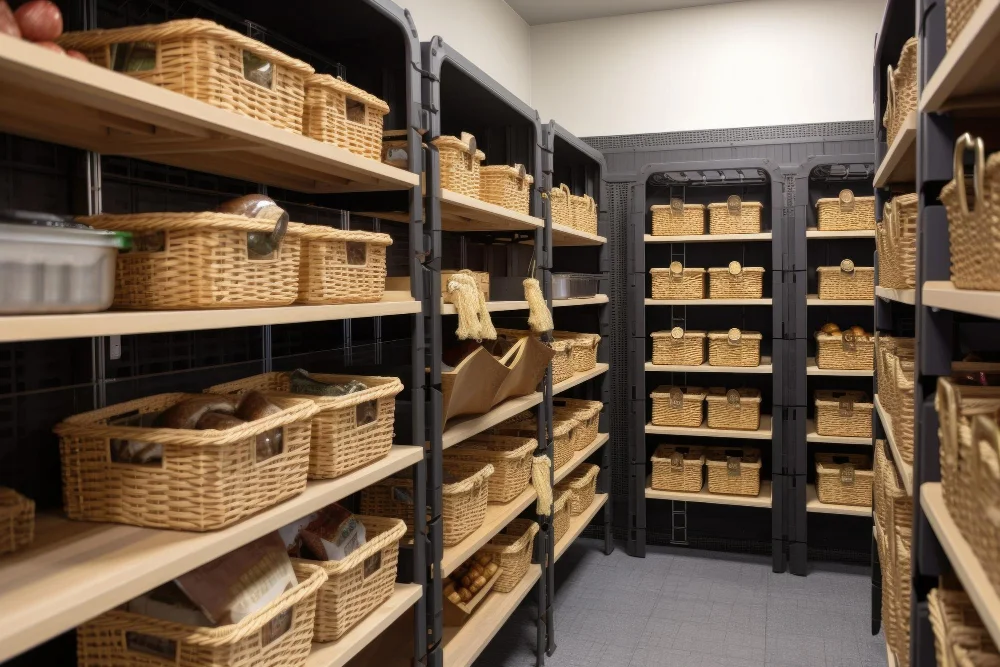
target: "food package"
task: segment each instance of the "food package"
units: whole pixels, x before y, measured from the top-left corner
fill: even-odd
[[[291,524],[284,526],[279,532],[289,555],[293,557],[322,561],[338,561],[345,558],[366,542],[366,531],[364,525],[345,508],[338,504],[332,504]]]
[[[247,237],[247,246],[249,259],[258,259],[269,258],[278,249],[287,230],[289,219],[289,214],[266,195],[255,194],[242,197],[225,202],[216,208],[217,212],[244,216],[253,219],[274,222],[274,229],[271,233],[255,232],[248,232]],[[246,68],[246,60],[248,56],[255,58],[249,51],[244,51],[244,63]],[[256,75],[260,72],[256,65],[252,69]],[[270,77],[270,69],[266,75]]]
[[[197,605],[192,602],[173,580],[132,600],[126,604],[127,611],[145,616],[196,627],[213,627],[212,623]]]
[[[265,418],[281,412],[281,408],[271,402],[259,391],[249,391],[243,395],[235,411],[235,416],[248,422]],[[256,437],[256,460],[260,462],[282,453],[283,428],[279,427],[262,433]]]
[[[289,380],[290,392],[296,394],[336,397],[342,396],[368,389],[367,385],[357,380],[353,380],[342,384],[333,384],[322,382],[311,377],[308,372],[302,369],[297,369],[291,373]]]

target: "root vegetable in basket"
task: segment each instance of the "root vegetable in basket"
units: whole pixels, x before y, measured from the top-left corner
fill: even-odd
[[[201,430],[225,430],[246,423],[244,420],[232,415],[219,412],[206,412],[198,421],[195,428]]]
[[[58,6],[49,0],[31,0],[18,8],[14,13],[22,38],[35,42],[51,42],[59,37],[63,30],[63,18]]]
[[[841,332],[839,325],[835,323],[825,323],[821,328],[822,333],[831,335]]]
[[[364,526],[350,511],[338,504],[332,504],[279,530],[289,555],[293,557],[322,561],[338,561],[345,558],[358,548],[366,543],[366,531]]]
[[[202,396],[187,398],[164,411],[155,419],[153,426],[157,427],[181,429],[196,429],[199,421],[206,413],[212,412],[233,415],[236,410],[236,405],[233,398],[224,396],[206,395]]]

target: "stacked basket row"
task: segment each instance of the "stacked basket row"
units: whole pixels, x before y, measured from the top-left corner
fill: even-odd
[[[720,447],[700,447],[663,444],[658,446],[651,459],[652,465],[651,488],[655,490],[699,493],[703,486],[703,471],[707,468],[707,489],[709,493],[758,497],[760,490],[760,480],[761,458],[759,448],[731,449]]]
[[[738,261],[732,261],[728,267],[717,267],[706,269],[709,278],[708,291],[708,299],[760,299],[763,294],[763,275],[766,270],[762,267],[743,267]],[[678,262],[673,262],[669,268],[650,268],[652,299],[702,299],[706,298],[705,280],[706,268],[685,268]]]
[[[652,360],[654,365],[700,366],[706,362],[706,339],[708,351],[707,355],[709,365],[724,367],[756,367],[760,365],[760,348],[762,337],[761,332],[742,331],[736,328],[725,331],[686,331],[680,327],[675,327],[669,331],[659,331],[651,333],[652,343]]]
[[[547,195],[550,202],[553,223],[572,228],[587,233],[596,235],[598,231],[598,214],[596,202],[592,197],[586,194],[580,195],[574,195],[566,184],[560,184],[559,188],[553,188]]]
[[[523,165],[517,164],[513,166],[501,165],[484,166],[480,164],[486,159],[485,153],[478,149],[475,137],[467,132],[458,137],[452,136],[443,136],[432,141],[439,151],[441,187],[452,192],[484,201],[526,215],[530,213],[530,194],[535,177],[527,173]]]
[[[761,232],[761,213],[764,205],[759,202],[745,202],[737,195],[731,195],[726,202],[712,203],[707,205],[686,203],[679,199],[671,200],[670,204],[651,206],[653,236],[672,236],[705,235],[706,208],[708,212],[708,231],[709,235],[734,234],[752,234]]]
[[[758,389],[744,388],[726,390],[720,387],[705,388],[688,386],[673,386],[661,385],[651,393],[652,405],[652,425],[657,426],[666,426],[696,428],[702,425],[704,412],[703,405],[707,403],[707,427],[711,429],[722,429],[756,431],[760,426],[760,414],[761,394]]]
[[[885,629],[886,641],[901,666],[909,665],[910,610],[911,582],[910,562],[912,531],[913,499],[906,494],[884,440],[877,440],[875,449],[873,510],[875,517],[875,529],[879,560],[882,570],[882,624]]]
[[[914,368],[915,340],[911,338],[894,337],[880,333],[876,335],[878,396],[879,401],[890,422],[884,425],[886,430],[891,432],[898,452],[906,464],[912,464],[914,451]]]
[[[575,453],[584,450],[597,438],[599,431],[600,415],[603,409],[603,402],[579,399],[553,398],[552,436],[552,469],[557,470],[569,463]],[[537,421],[528,411],[517,415],[495,429],[498,433],[527,436],[537,433]]]
[[[1000,664],[1000,654],[969,596],[960,587],[953,577],[942,577],[938,588],[932,589],[927,596],[930,620],[934,635],[937,665],[961,667],[993,667]]]

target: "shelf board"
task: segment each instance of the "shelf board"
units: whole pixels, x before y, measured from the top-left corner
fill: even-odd
[[[594,500],[591,504],[584,512],[577,516],[572,516],[570,520],[570,525],[566,533],[560,541],[555,544],[554,549],[554,560],[556,563],[569,547],[582,533],[597,514],[606,504],[608,500],[608,494],[596,494]]]
[[[876,286],[875,291],[876,297],[881,298],[885,300],[912,305],[915,304],[916,289],[898,289]]]
[[[658,299],[646,298],[644,302],[646,306],[771,306],[773,301],[771,298],[751,299]]]
[[[772,489],[770,480],[761,480],[759,494],[755,496],[747,496],[709,493],[707,489],[707,482],[698,493],[652,490],[650,478],[647,477],[645,492],[645,498],[650,499],[678,501],[764,508],[770,508],[772,504]]]
[[[874,187],[883,188],[891,184],[904,183],[913,183],[916,178],[916,135],[917,115],[915,109],[905,119],[893,143],[889,148],[874,176]]]
[[[840,515],[866,517],[871,518],[872,514],[872,508],[868,507],[823,503],[819,501],[817,494],[816,488],[814,484],[807,484],[807,496],[806,511],[814,513],[835,514]]]
[[[963,586],[995,644],[1000,643],[1000,598],[976,555],[950,514],[945,503],[940,483],[923,483],[919,490],[920,503],[925,515],[948,558],[950,564]]]
[[[815,228],[808,228],[806,232],[807,239],[834,239],[857,238],[866,238],[875,239],[875,229],[867,230],[833,231],[821,231]]]
[[[424,448],[413,446],[394,446],[384,459],[334,480],[310,481],[303,493],[220,531],[201,533],[152,529],[114,524],[73,521],[47,514],[37,516],[35,541],[30,548],[4,557],[0,573],[0,650],[1,663],[149,590],[302,517],[423,460]]]
[[[645,433],[650,434],[721,438],[770,440],[772,436],[771,425],[772,415],[761,415],[760,426],[757,431],[751,431],[728,429],[710,429],[704,422],[698,427],[685,427],[657,426],[647,422]]]
[[[891,416],[886,412],[882,406],[878,395],[874,398],[875,407],[886,435],[895,464],[901,478],[904,489],[909,496],[913,497],[913,468],[912,464],[907,464],[901,456],[894,437]]]
[[[582,463],[601,447],[609,441],[609,434],[605,433],[601,433],[596,437],[592,443],[582,450],[575,452],[572,458],[564,465],[554,472],[554,482],[558,484]]]
[[[707,363],[696,366],[670,365],[657,365],[651,362],[646,362],[645,367],[646,372],[670,372],[693,373],[727,373],[750,374],[771,374],[773,370],[770,357],[762,356],[760,365],[755,367],[712,366]]]
[[[422,595],[422,586],[415,584],[406,584],[396,583],[391,597],[373,611],[337,641],[326,643],[313,643],[305,667],[342,667],[363,649],[376,639],[419,600]]]
[[[456,545],[444,548],[441,564],[441,568],[444,576],[449,575],[466,560],[473,555],[535,501],[537,495],[533,487],[529,486],[525,491],[512,501],[503,505],[495,504],[488,505],[486,516],[482,525],[476,530]]]
[[[610,367],[608,363],[597,363],[593,369],[575,374],[566,380],[553,385],[553,396],[557,395],[569,389],[599,376],[607,372]]]
[[[687,243],[700,242],[704,243],[715,242],[737,242],[768,241],[772,240],[772,232],[761,232],[763,233],[743,234],[716,234],[665,236],[656,236],[648,234],[644,234],[644,242],[652,244]]]
[[[541,567],[537,564],[532,564],[522,579],[510,593],[499,593],[491,591],[462,627],[445,627],[443,635],[443,664],[449,667],[470,667],[510,617],[520,603],[534,587],[541,576]]]
[[[807,298],[807,306],[844,306],[867,307],[874,307],[874,300],[870,299],[859,299],[855,300],[843,299],[820,299],[816,294],[810,294]]]
[[[868,370],[852,370],[830,369],[823,369],[819,368],[816,361],[812,356],[807,359],[807,375],[822,376],[864,377],[873,377],[874,373],[874,369]]]
[[[873,446],[873,439],[869,438],[849,436],[829,436],[819,435],[816,431],[815,421],[812,419],[807,419],[807,442],[815,443],[843,444]]]
[[[922,302],[925,307],[932,307],[991,318],[1000,318],[1000,291],[988,291],[966,290],[957,288],[949,281],[929,281],[923,284]]]
[[[528,395],[507,400],[485,414],[468,417],[461,417],[449,421],[446,426],[442,438],[442,448],[446,449],[458,444],[510,418],[523,411],[538,405],[542,402],[542,395],[539,391]]]
[[[594,246],[606,244],[607,240],[605,237],[585,232],[560,224],[552,223],[552,233],[553,245],[557,247],[580,246]]]
[[[442,188],[440,197],[441,207],[441,228],[446,231],[463,232],[480,231],[484,232],[528,230],[533,231],[544,227],[544,219],[524,214],[490,203]]]
[[[352,192],[407,189],[419,185],[420,176],[227,110],[221,109],[123,74],[48,51],[20,39],[0,40],[0,87],[5,91],[0,103],[0,130],[108,155],[122,155],[304,192]]]
[[[553,308],[562,307],[570,307],[605,304],[609,302],[609,297],[605,294],[599,294],[592,297],[587,297],[567,299],[553,299],[552,304]],[[486,303],[488,312],[528,310],[529,306],[527,301],[487,301]],[[441,315],[456,315],[457,311],[454,305],[449,303],[442,303]]]
[[[421,304],[413,299],[409,292],[386,291],[382,301],[365,304],[313,305],[297,305],[266,308],[218,309],[166,311],[109,311],[96,313],[0,316],[0,342],[47,340],[101,336],[173,332],[324,321],[421,313]]]
[[[945,111],[960,106],[964,103],[978,97],[989,96],[995,97],[1000,91],[1000,71],[995,65],[1000,54],[1000,0],[982,0],[964,28],[947,51],[922,92],[919,102],[919,111],[926,113]]]

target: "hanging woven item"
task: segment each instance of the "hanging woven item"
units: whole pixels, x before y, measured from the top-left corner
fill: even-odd
[[[542,516],[550,516],[552,511],[553,500],[550,469],[551,469],[551,459],[547,456],[534,456],[532,464],[532,484],[537,494],[536,513]]]
[[[553,329],[554,325],[551,313],[547,305],[543,294],[537,279],[529,278],[523,281],[525,299],[528,303],[529,307],[529,314],[528,323],[531,329],[535,333],[544,333]]]
[[[455,335],[461,340],[473,339],[477,341],[488,340],[495,340],[497,335],[487,309],[485,297],[480,289],[477,281],[471,271],[463,270],[450,277],[447,284],[447,289],[458,315],[458,327]]]

